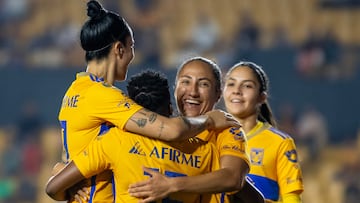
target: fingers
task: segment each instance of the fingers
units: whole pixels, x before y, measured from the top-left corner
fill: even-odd
[[[144,180],[146,181],[142,181],[134,183],[129,185],[129,189],[137,188],[138,187],[142,187],[148,184],[149,180]]]
[[[88,198],[89,193],[86,187],[81,188],[83,189],[78,190],[77,194],[81,196],[83,200],[84,198],[85,202],[89,199]]]
[[[140,203],[149,203],[154,201],[157,199],[150,197],[143,199],[138,202]]]
[[[80,195],[76,194],[74,197],[74,198],[77,202],[82,203],[82,199],[81,199]],[[85,201],[86,201],[86,200],[85,199]]]

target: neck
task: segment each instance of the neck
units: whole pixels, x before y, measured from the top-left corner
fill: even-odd
[[[100,78],[104,78],[104,81],[112,85],[113,85],[115,81],[114,78],[114,74],[110,74],[113,72],[111,70],[113,69],[107,60],[93,60],[89,62],[87,66],[86,72],[90,73]]]
[[[246,134],[247,133],[255,127],[257,123],[257,115],[251,115],[251,116],[244,118],[240,118],[235,116],[235,118],[239,121],[242,126],[242,127]]]

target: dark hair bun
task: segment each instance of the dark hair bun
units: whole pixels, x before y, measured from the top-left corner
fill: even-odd
[[[97,19],[101,18],[105,13],[106,15],[106,11],[103,8],[100,3],[94,0],[92,0],[87,3],[87,15],[92,19]]]

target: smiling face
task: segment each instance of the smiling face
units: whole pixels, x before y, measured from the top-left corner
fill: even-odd
[[[223,96],[226,109],[229,113],[240,119],[244,119],[248,117],[253,116],[258,114],[258,109],[262,103],[266,100],[266,94],[260,94],[260,83],[253,70],[246,66],[239,66],[234,69],[227,75],[223,92]]]
[[[177,76],[175,91],[175,98],[180,115],[189,116],[195,116],[202,115],[209,111],[213,109],[218,100],[220,96],[220,91],[216,89],[218,83],[216,80],[210,65],[202,61],[195,60],[186,64],[179,72]]]

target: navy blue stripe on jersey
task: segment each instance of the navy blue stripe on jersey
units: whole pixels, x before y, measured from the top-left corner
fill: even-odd
[[[104,78],[100,78],[94,75],[91,74],[89,75],[91,80],[97,82],[103,82],[104,80]]]
[[[100,136],[106,133],[110,128],[107,124],[106,126],[106,123],[102,123],[100,127],[100,130],[98,136]]]
[[[91,177],[91,185],[90,194],[89,203],[93,203],[93,199],[95,194],[96,188],[96,176],[97,175]]]
[[[270,127],[269,130],[274,133],[278,135],[284,139],[286,139],[290,137],[289,135],[273,127]]]
[[[62,127],[63,141],[63,145],[65,153],[66,159],[66,163],[68,163],[69,157],[69,153],[67,141],[67,125],[66,121],[60,121],[61,129]]]
[[[111,183],[112,181],[112,187],[113,197],[114,203],[116,201],[116,197],[115,199],[116,195],[116,188],[115,183],[114,174],[112,174]]]
[[[264,195],[265,199],[268,199],[273,201],[277,201],[279,198],[279,186],[277,182],[268,178],[261,176],[250,174],[248,174],[248,175],[253,182],[255,183],[254,186]]]
[[[224,203],[225,201],[225,196],[226,196],[224,192],[221,193],[220,203]]]

